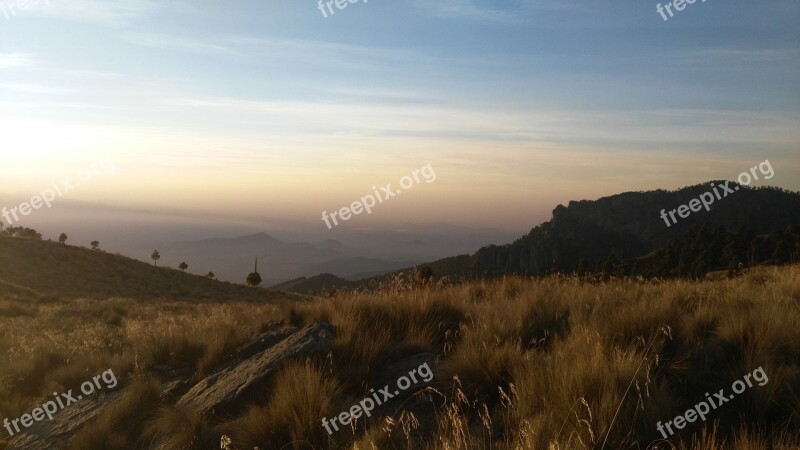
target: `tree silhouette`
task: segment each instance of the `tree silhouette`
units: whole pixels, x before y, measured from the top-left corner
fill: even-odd
[[[58,240],[61,245],[65,245],[65,243],[68,238],[68,236],[64,233],[62,232],[59,237]]]
[[[210,271],[209,273],[208,271],[207,277],[211,279],[215,278],[215,274],[214,273]]]
[[[261,284],[262,280],[262,279],[257,269],[257,258],[256,256],[255,263],[255,271],[247,275],[246,282],[247,284],[251,286],[257,286]]]
[[[158,267],[157,266],[157,261],[160,260],[160,255],[158,251],[156,250],[155,249],[151,256],[151,258],[154,262],[154,266]]]
[[[181,262],[179,266],[179,269],[185,272],[185,270],[189,267],[187,263],[185,262]]]
[[[93,250],[98,250],[99,245],[99,241],[95,240],[90,243],[90,244]]]
[[[42,237],[40,233],[33,229],[20,226],[18,227],[9,226],[2,233],[8,236],[23,238],[30,238],[34,239],[41,240]]]

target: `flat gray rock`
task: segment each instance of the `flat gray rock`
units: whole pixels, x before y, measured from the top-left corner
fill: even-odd
[[[111,391],[100,397],[85,398],[69,406],[55,414],[52,422],[46,419],[35,423],[23,432],[13,436],[5,450],[49,450],[66,448],[69,439],[87,423],[100,415],[107,407],[120,399],[123,394],[123,390]]]
[[[236,359],[240,361],[246,359],[271,347],[300,330],[296,327],[292,326],[284,328],[280,328],[283,322],[275,321],[271,321],[267,326],[268,330],[252,339],[237,349],[235,353]]]
[[[333,331],[328,323],[315,323],[295,332],[271,347],[240,362],[227,367],[200,381],[177,401],[176,406],[192,409],[204,413],[219,413],[246,396],[250,389],[258,385],[275,372],[287,360],[294,357],[326,351],[333,343]]]

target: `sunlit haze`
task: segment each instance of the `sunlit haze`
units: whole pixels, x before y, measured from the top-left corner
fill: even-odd
[[[439,222],[522,231],[546,219],[557,204],[635,190],[672,189],[713,179],[728,179],[767,157],[778,175],[769,183],[790,189],[800,189],[800,114],[798,4],[790,0],[759,3],[742,1],[708,2],[664,23],[649,2],[504,1],[450,0],[357,3],[325,19],[314,2],[241,1],[229,2],[51,0],[0,19],[0,193],[25,198],[101,159],[113,162],[113,175],[95,177],[65,195],[71,199],[146,210],[294,221],[322,226],[319,212],[342,207],[430,162],[438,180],[416,186],[402,197],[349,225],[366,227],[374,223]]]

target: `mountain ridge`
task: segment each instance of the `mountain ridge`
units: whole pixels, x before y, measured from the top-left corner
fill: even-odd
[[[626,259],[642,258],[664,248],[670,241],[682,239],[699,226],[723,227],[731,233],[740,227],[750,227],[755,234],[768,234],[793,226],[800,229],[800,192],[789,191],[776,187],[745,188],[736,182],[728,181],[732,189],[739,187],[731,197],[715,201],[708,211],[703,210],[668,227],[660,216],[661,209],[671,210],[712,189],[711,184],[725,184],[723,179],[706,182],[673,190],[629,191],[592,200],[574,200],[554,208],[551,219],[532,228],[530,232],[508,244],[484,246],[474,253],[435,260],[421,265],[432,268],[435,277],[466,278],[507,275],[543,275],[554,272],[572,273],[581,263],[593,268],[611,258],[619,262]],[[411,267],[387,274],[363,279],[358,285],[379,282],[397,274],[407,274]],[[306,292],[310,289],[301,282],[296,282],[288,287],[295,292]],[[335,280],[328,277],[326,282],[344,285],[348,280],[341,279]]]

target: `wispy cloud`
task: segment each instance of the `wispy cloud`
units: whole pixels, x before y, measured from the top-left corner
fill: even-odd
[[[373,89],[357,87],[337,86],[322,86],[316,91],[336,97],[355,99],[370,102],[386,102],[390,101],[417,102],[440,102],[444,100],[444,97],[438,93],[409,90],[391,89]]]
[[[29,83],[0,83],[0,90],[6,90],[24,93],[35,94],[46,94],[50,95],[61,94],[66,94],[73,93],[73,90],[59,88]]]
[[[21,67],[31,67],[36,65],[36,60],[33,55],[22,53],[0,53],[0,69],[8,68]]]
[[[193,53],[236,53],[231,47],[220,44],[209,39],[204,39],[167,35],[143,34],[131,34],[124,37],[127,42],[138,45],[155,48],[183,51]]]
[[[765,63],[796,64],[800,63],[800,47],[790,48],[755,48],[751,49],[733,48],[708,48],[689,51],[679,56],[685,63],[692,64],[734,64],[738,65],[742,64]]]
[[[177,35],[162,33],[132,34],[123,37],[129,43],[158,49],[213,56],[230,56],[249,59],[250,63],[256,64],[260,61],[269,61],[270,65],[282,64],[288,68],[307,67],[323,67],[329,70],[336,69],[395,71],[411,67],[418,71],[421,66],[430,69],[435,67],[470,66],[494,67],[494,63],[485,58],[446,56],[416,49],[374,46],[312,39],[302,39],[279,36],[227,34],[195,36]]]
[[[39,14],[67,20],[116,24],[124,22],[150,13],[160,8],[162,3],[151,0],[51,0],[42,7],[30,10],[30,14]]]
[[[712,146],[724,144],[766,142],[785,144],[798,139],[798,133],[787,131],[797,128],[800,116],[753,111],[699,110],[643,110],[590,112],[577,110],[528,108],[513,110],[490,104],[471,109],[439,103],[399,104],[389,101],[385,103],[302,101],[268,101],[215,97],[201,98],[180,98],[165,100],[163,104],[184,110],[181,116],[195,114],[202,110],[217,117],[216,121],[223,121],[226,116],[235,113],[239,124],[245,127],[260,125],[261,131],[276,133],[302,132],[306,135],[392,137],[396,138],[473,139],[481,141],[554,142],[593,145],[615,145],[620,148],[651,147],[656,144],[681,147],[699,142]]]
[[[383,48],[318,40],[289,38],[274,36],[243,35],[189,36],[183,36],[170,34],[130,34],[123,37],[127,42],[138,45],[157,48],[180,50],[195,53],[225,53],[251,55],[259,54],[263,55],[293,57],[302,57],[311,53],[316,58],[325,54],[333,54],[338,58],[398,60],[406,60],[410,58],[419,58],[423,56],[413,51]]]
[[[517,19],[513,11],[509,11],[509,8],[520,7],[520,1],[494,0],[439,0],[435,1],[423,0],[415,0],[415,6],[425,11],[429,14],[435,17],[461,19],[466,18],[482,20],[499,21],[513,21]]]

